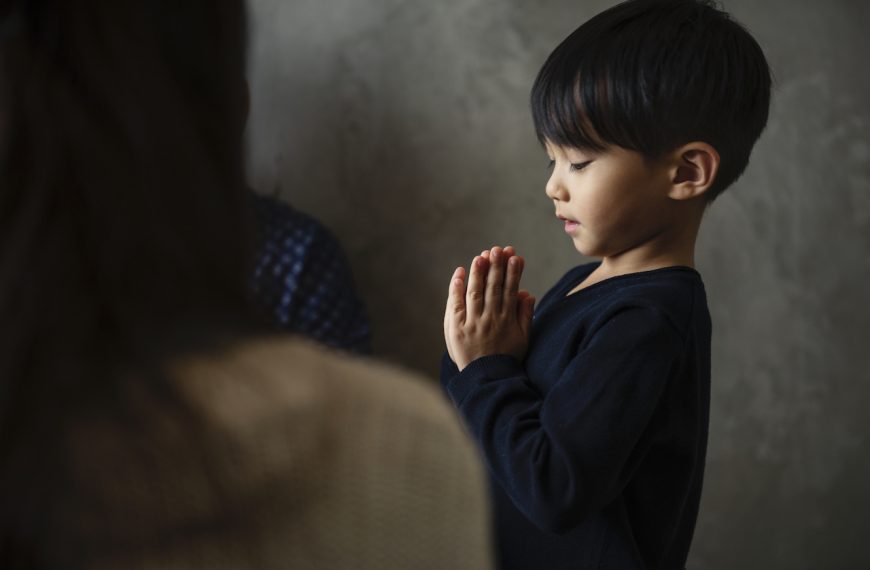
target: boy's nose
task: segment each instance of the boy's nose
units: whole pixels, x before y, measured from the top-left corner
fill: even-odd
[[[548,197],[554,200],[563,201],[567,201],[567,193],[554,173],[548,180],[545,187],[545,192]]]

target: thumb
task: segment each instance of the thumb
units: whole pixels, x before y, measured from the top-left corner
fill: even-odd
[[[465,271],[463,267],[457,267],[453,274],[448,292],[448,299],[445,312],[445,328],[454,321],[464,322],[466,310],[465,301]]]

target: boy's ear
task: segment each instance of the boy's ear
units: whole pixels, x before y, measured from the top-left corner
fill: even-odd
[[[715,180],[720,162],[719,153],[709,144],[702,142],[693,142],[682,146],[673,152],[673,166],[671,170],[671,177],[672,185],[668,193],[669,197],[676,200],[687,200],[700,196],[709,189]]]

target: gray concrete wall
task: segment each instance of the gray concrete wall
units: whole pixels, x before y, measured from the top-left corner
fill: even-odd
[[[710,211],[698,246],[698,268],[705,277],[714,323],[713,409],[705,495],[689,566],[698,569],[773,568],[803,569],[870,568],[870,428],[870,161],[870,80],[866,60],[870,50],[870,3],[860,1],[730,0],[724,6],[751,29],[765,49],[778,79],[770,122],[745,176]],[[543,193],[547,160],[532,134],[527,97],[534,74],[554,45],[585,19],[612,3],[599,0],[436,0],[252,0],[251,182],[262,191],[275,193],[324,221],[343,242],[374,320],[377,354],[434,375],[442,348],[443,301],[451,270],[491,244],[514,244],[527,258],[526,286],[539,296],[568,268],[582,261],[562,232]]]

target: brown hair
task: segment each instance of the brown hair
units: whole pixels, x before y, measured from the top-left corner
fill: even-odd
[[[225,340],[253,333],[246,286],[249,244],[239,116],[244,112],[245,15],[242,0],[82,0],[17,0],[0,7],[0,466],[0,564],[3,568],[52,566],[45,547],[53,506],[70,490],[64,433],[71,421],[95,410],[107,410],[136,428],[125,407],[124,384],[132,378],[169,408],[179,407],[163,364],[174,355],[193,350],[211,350]]]

